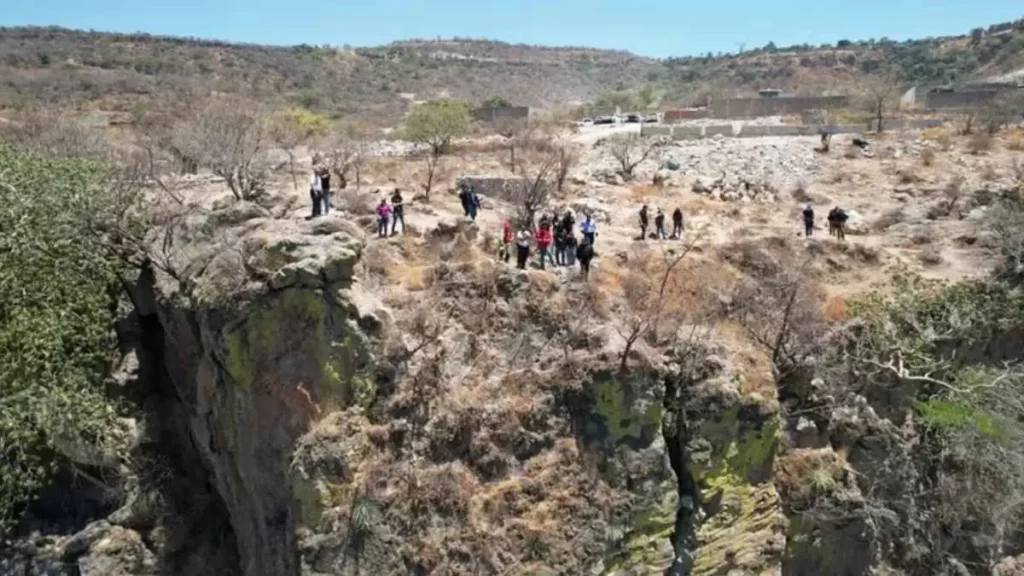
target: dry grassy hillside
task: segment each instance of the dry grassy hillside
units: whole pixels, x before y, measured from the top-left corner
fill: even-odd
[[[858,42],[842,40],[835,45],[777,47],[770,45],[735,55],[713,55],[657,60],[619,51],[515,45],[485,40],[411,40],[373,48],[270,47],[176,38],[77,31],[54,28],[0,28],[0,107],[16,107],[36,103],[85,105],[106,110],[128,110],[141,100],[173,98],[183,89],[230,91],[274,104],[286,101],[340,115],[360,112],[385,122],[398,118],[410,101],[450,95],[478,102],[498,94],[515,103],[538,106],[575,101],[590,101],[610,92],[650,88],[656,99],[665,102],[689,99],[708,92],[740,92],[770,86],[801,92],[842,91],[853,89],[865,74],[889,73],[916,84],[954,83],[980,76],[991,76],[1024,67],[1024,26],[1019,22],[975,30],[968,36],[897,43],[885,40]]]

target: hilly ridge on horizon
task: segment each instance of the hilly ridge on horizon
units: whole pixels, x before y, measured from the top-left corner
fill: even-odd
[[[969,35],[901,42],[840,40],[834,45],[777,47],[771,44],[736,55],[652,59],[623,51],[573,47],[539,47],[476,39],[406,40],[371,48],[277,47],[133,34],[120,34],[37,27],[0,28],[0,108],[15,108],[40,104],[127,112],[140,102],[174,99],[186,92],[228,92],[271,104],[294,104],[340,116],[363,114],[385,123],[399,118],[411,100],[458,96],[476,103],[498,95],[515,104],[538,106],[592,101],[604,94],[650,87],[662,102],[684,102],[703,94],[739,94],[770,86],[797,93],[852,92],[863,77],[886,73],[908,84],[952,84],[1024,69],[1024,19],[972,31]]]

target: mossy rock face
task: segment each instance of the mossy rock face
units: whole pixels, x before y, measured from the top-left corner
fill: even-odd
[[[605,561],[606,574],[614,575],[651,574],[663,574],[673,565],[675,554],[672,543],[678,505],[678,489],[674,480],[666,480],[657,487],[661,497],[660,501],[650,498],[644,499],[650,504],[649,508],[635,511],[630,519],[625,525],[612,527],[609,544],[612,550]]]
[[[239,325],[224,333],[223,340],[224,365],[233,384],[245,392],[253,392],[254,388],[294,389],[323,412],[355,403],[367,404],[375,392],[372,381],[367,378],[369,358],[366,344],[347,317],[347,307],[327,298],[321,290],[292,288],[283,291],[256,305]]]
[[[574,410],[582,441],[589,447],[611,454],[619,447],[625,446],[634,449],[643,449],[650,446],[661,434],[661,421],[663,406],[663,388],[657,375],[652,373],[637,373],[621,376],[608,372],[595,373]]]
[[[782,513],[778,494],[771,480],[771,471],[779,440],[780,422],[775,414],[763,422],[752,422],[740,417],[741,409],[730,408],[701,422],[686,449],[690,457],[689,470],[700,489],[706,519],[698,531],[699,544],[692,573],[698,576],[724,573],[729,569],[738,569],[757,574],[776,569],[785,543],[784,534],[787,521]]]
[[[663,574],[673,561],[672,537],[678,503],[678,489],[674,474],[669,466],[662,428],[664,383],[657,372],[638,372],[622,375],[609,371],[595,372],[572,407],[580,442],[586,449],[585,456],[595,463],[603,478],[612,487],[619,490],[629,505],[609,514],[603,575]]]

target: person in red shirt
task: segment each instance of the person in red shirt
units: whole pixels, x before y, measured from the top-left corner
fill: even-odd
[[[510,260],[511,247],[514,240],[514,232],[512,224],[509,220],[505,220],[503,224],[503,231],[501,253],[501,257],[506,264]]]
[[[554,259],[550,252],[550,248],[553,237],[551,228],[549,222],[542,222],[535,235],[535,240],[538,251],[540,254],[540,268],[545,270],[545,259],[549,260],[555,267]]]

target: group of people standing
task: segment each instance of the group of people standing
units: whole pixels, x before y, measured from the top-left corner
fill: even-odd
[[[567,211],[561,218],[554,214],[542,216],[535,231],[522,229],[515,233],[511,221],[507,220],[503,223],[503,233],[501,255],[504,261],[509,262],[512,243],[516,245],[517,268],[525,269],[530,257],[531,248],[536,247],[539,254],[539,267],[543,270],[548,262],[555,266],[573,266],[578,262],[584,278],[588,277],[591,261],[595,255],[594,244],[597,234],[597,226],[589,213],[580,225],[581,239],[577,239],[574,229],[575,218],[571,211]],[[552,256],[552,246],[555,252]]]
[[[661,209],[657,208],[654,220],[655,228],[655,237],[660,240],[668,238],[675,239],[681,238],[683,231],[683,214],[680,208],[677,207],[672,215],[673,229],[671,236],[666,233],[665,226],[665,216]],[[647,240],[647,232],[650,223],[648,206],[644,204],[639,213],[639,223],[641,231],[640,240]]]
[[[835,205],[829,212],[827,218],[829,235],[845,242],[845,226],[849,216],[844,210]],[[812,236],[815,225],[815,213],[812,204],[807,204],[802,211],[805,235],[807,237]]]

